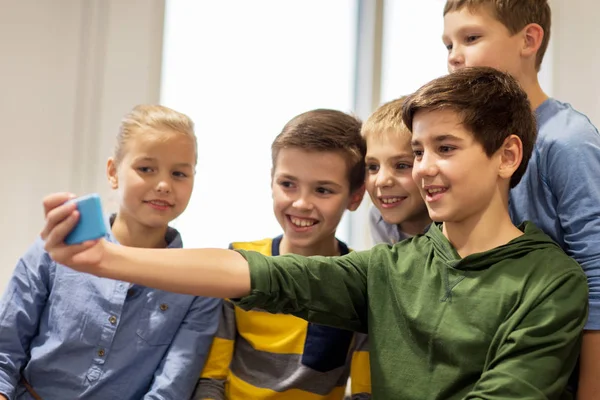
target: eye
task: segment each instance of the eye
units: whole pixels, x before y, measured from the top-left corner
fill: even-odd
[[[185,173],[180,171],[174,171],[173,173],[173,177],[174,176],[178,178],[185,178],[189,176]]]
[[[465,40],[466,43],[472,43],[479,39],[482,36],[476,35],[470,35],[466,37]]]
[[[154,172],[154,168],[145,166],[135,168],[140,172],[143,173],[149,173]]]
[[[423,150],[415,149],[414,148],[413,153],[416,159],[420,159],[423,155]]]
[[[379,165],[377,164],[371,163],[366,165],[366,170],[370,173],[376,173],[379,169]]]
[[[407,163],[402,162],[395,164],[395,168],[399,170],[411,169],[412,167],[412,165]]]
[[[440,146],[439,148],[439,152],[442,153],[446,153],[450,152],[455,149],[454,148],[449,146]]]
[[[449,51],[451,51],[453,47],[451,43],[447,44],[444,44],[445,48]]]
[[[282,181],[279,181],[278,184],[279,185],[284,188],[290,188],[294,187],[294,186],[293,182],[286,180]]]
[[[334,192],[331,190],[324,187],[319,187],[316,189],[317,193],[321,194],[325,194],[325,195],[329,194],[333,194]]]

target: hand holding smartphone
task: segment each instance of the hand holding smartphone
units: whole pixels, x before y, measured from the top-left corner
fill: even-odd
[[[105,236],[107,231],[99,195],[95,193],[79,197],[69,201],[77,203],[77,208],[80,215],[78,223],[73,230],[69,233],[65,239],[65,243],[70,245],[82,243],[89,240],[93,240],[101,238]]]

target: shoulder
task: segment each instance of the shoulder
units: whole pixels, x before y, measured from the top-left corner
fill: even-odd
[[[521,241],[525,244],[521,246],[525,253],[521,258],[520,265],[531,265],[539,274],[545,275],[549,279],[555,279],[565,275],[573,275],[581,279],[586,282],[587,278],[581,266],[572,258],[568,256],[558,244],[534,224],[530,222],[525,222],[524,227],[525,233]]]
[[[45,251],[44,246],[44,241],[38,237],[34,243],[29,247],[21,258],[21,261],[25,264],[30,267],[41,266],[55,266],[55,262],[51,258],[49,254]]]
[[[600,135],[597,129],[592,123],[587,116],[576,110],[569,104],[553,99],[549,99],[536,110],[536,114],[538,123],[538,140],[550,143],[560,148],[575,147],[585,144],[591,141],[600,144]]]
[[[423,254],[427,254],[431,245],[431,239],[425,235],[418,235],[413,237],[402,240],[393,244],[380,243],[374,246],[369,250],[361,253],[366,254],[371,261],[370,264],[376,265],[379,264],[387,264],[387,265],[407,262],[409,264],[414,261],[415,257],[420,258]]]

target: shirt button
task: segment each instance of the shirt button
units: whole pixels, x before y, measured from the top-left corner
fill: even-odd
[[[104,357],[105,355],[105,350],[103,349],[99,349],[97,353],[99,357]]]
[[[160,307],[159,307],[161,311],[166,311],[168,308],[168,304],[164,303],[160,304]]]
[[[109,322],[113,325],[115,325],[117,321],[117,318],[114,316],[110,316],[109,318]]]

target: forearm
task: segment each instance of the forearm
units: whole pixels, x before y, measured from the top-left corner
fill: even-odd
[[[122,246],[106,243],[106,254],[99,267],[93,272],[100,276],[125,281],[172,292],[211,297],[225,297],[236,298],[245,296],[250,293],[250,279],[249,266],[246,260],[235,251],[218,249],[145,249]]]
[[[595,400],[600,399],[600,331],[584,331],[580,360],[579,382],[577,400]]]

